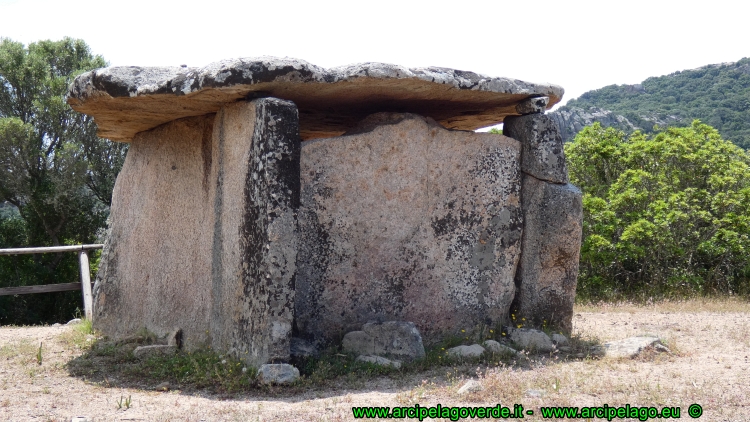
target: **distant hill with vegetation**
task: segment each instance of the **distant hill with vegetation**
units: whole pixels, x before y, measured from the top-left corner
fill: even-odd
[[[750,149],[750,58],[744,58],[736,62],[708,65],[700,68],[675,72],[666,76],[652,77],[637,85],[612,85],[585,93],[578,98],[570,101],[564,106],[549,114],[558,123],[565,141],[570,141],[582,128],[598,121],[604,126],[615,127],[628,133],[638,129],[646,133],[654,133],[654,126],[689,126],[694,119],[698,119],[718,130],[722,137],[745,149]]]

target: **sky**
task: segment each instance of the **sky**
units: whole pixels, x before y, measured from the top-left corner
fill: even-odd
[[[0,36],[25,43],[67,36],[84,39],[95,54],[100,54],[113,66],[203,66],[223,59],[260,56],[295,57],[325,68],[361,62],[386,62],[412,67],[439,66],[530,81],[558,84],[567,90],[562,103],[590,90],[613,84],[635,84],[647,78],[710,64],[735,61],[750,56],[747,14],[741,1],[714,0],[709,2],[652,0],[606,1],[503,1],[438,1],[382,0],[314,1],[276,0],[254,1],[150,1],[0,0]]]

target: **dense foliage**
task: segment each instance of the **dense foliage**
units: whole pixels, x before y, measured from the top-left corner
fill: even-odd
[[[639,85],[613,85],[587,92],[577,99],[569,101],[566,106],[587,109],[592,106],[612,111],[625,117],[632,123],[646,132],[652,132],[655,124],[675,126],[689,126],[693,119],[699,119],[717,129],[723,137],[746,149],[750,148],[750,58],[745,58],[735,63],[705,66],[701,68],[674,73],[666,76],[648,78]]]
[[[85,71],[107,65],[100,56],[93,56],[84,41],[67,38],[60,41],[41,41],[28,46],[6,39],[0,40],[0,200],[3,204],[0,214],[0,248],[92,243],[105,225],[115,177],[123,162],[126,150],[125,144],[116,144],[96,137],[96,126],[91,118],[73,111],[65,101],[68,86],[74,77]],[[71,253],[60,254],[0,256],[0,287],[73,282],[78,280],[77,257]],[[80,292],[0,297],[0,323],[26,323],[59,321],[71,317],[76,307],[80,306]]]
[[[584,240],[581,253],[578,296],[584,299],[603,299],[700,294],[748,294],[750,288],[750,154],[722,138],[715,129],[695,120],[689,127],[665,129],[651,136],[637,132],[628,137],[623,132],[596,124],[585,128],[565,148],[571,182],[582,189],[584,210]]]

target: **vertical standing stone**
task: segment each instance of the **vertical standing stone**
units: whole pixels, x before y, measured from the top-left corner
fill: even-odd
[[[293,316],[297,248],[296,219],[300,190],[299,174],[300,146],[297,108],[292,102],[271,98],[263,98],[252,101],[227,105],[215,117],[213,158],[215,170],[216,192],[213,204],[215,216],[212,259],[212,301],[211,326],[212,344],[216,349],[225,350],[254,365],[288,360]]]
[[[568,182],[568,177],[564,153],[562,138],[554,121],[544,114],[535,113],[522,116],[512,116],[505,119],[503,127],[504,134],[521,142],[522,146],[521,163],[522,172],[550,182],[564,184]]]
[[[162,337],[178,328],[183,329],[186,348],[191,349],[205,345],[208,338],[210,304],[211,257],[213,218],[212,208],[213,186],[209,181],[212,170],[211,155],[213,114],[176,120],[135,136],[130,146],[124,166],[117,179],[113,195],[108,235],[94,291],[94,327],[114,338],[129,336],[144,327]]]
[[[301,162],[302,196],[296,308],[296,325],[300,335],[319,342],[332,341],[370,321],[410,321],[415,323],[426,342],[434,342],[481,327],[492,327],[506,319],[514,293],[513,280],[520,252],[521,228],[519,142],[501,135],[447,130],[432,120],[414,114],[380,113],[369,117],[346,136],[305,142]]]
[[[572,317],[578,271],[582,231],[582,195],[580,190],[571,184],[564,185],[548,183],[523,173],[522,178],[522,203],[524,223],[521,247],[523,247],[516,277],[517,292],[512,309],[518,323],[525,317],[525,325],[554,327],[570,333],[572,326]]]
[[[543,113],[546,102],[543,98],[531,98],[519,104],[516,110],[526,115],[505,118],[503,129],[504,133],[520,141],[522,146],[521,166],[522,176],[521,196],[524,222],[521,257],[515,279],[517,290],[511,312],[517,319],[513,322],[529,326],[559,328],[568,333],[572,328],[572,316],[578,272],[582,230],[582,193],[574,186],[569,184],[562,139],[554,121]]]

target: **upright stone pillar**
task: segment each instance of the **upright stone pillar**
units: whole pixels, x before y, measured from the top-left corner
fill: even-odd
[[[115,338],[130,335],[143,328],[163,337],[177,329],[182,329],[184,347],[191,349],[209,346],[235,356],[255,366],[274,361],[288,360],[293,314],[297,248],[296,219],[300,190],[300,145],[297,108],[292,102],[270,98],[263,98],[248,102],[235,102],[224,106],[215,114],[176,120],[135,136],[113,194],[110,231],[95,289],[95,326]]]
[[[409,113],[378,113],[369,117],[345,136],[305,142],[302,147],[301,172],[302,189],[299,221],[300,239],[296,308],[296,327],[299,335],[318,344],[331,342],[371,321],[409,321],[415,323],[427,345],[448,337],[483,329],[488,330],[505,321],[514,295],[514,277],[520,251],[521,224],[520,191],[520,143],[502,135],[447,130],[431,119]]]
[[[569,333],[572,328],[572,317],[578,271],[582,231],[582,192],[568,182],[562,138],[554,121],[543,113],[547,102],[542,98],[532,98],[518,105],[516,110],[523,115],[505,118],[503,133],[521,142],[522,146],[521,164],[522,178],[521,193],[524,225],[520,260],[515,279],[517,291],[511,310],[517,324],[525,318],[525,325],[557,328]]]
[[[300,144],[297,107],[291,102],[272,98],[263,98],[248,102],[235,103],[225,106],[217,113],[213,131],[214,142],[213,155],[216,189],[213,206],[215,216],[212,255],[212,294],[210,330],[213,348],[225,350],[256,366],[269,362],[288,361],[293,315],[297,248],[296,219],[300,190]]]
[[[94,327],[113,338],[123,338],[145,328],[161,337],[177,329],[182,329],[185,348],[196,348],[206,345],[209,337],[208,326],[211,302],[210,280],[213,215],[211,206],[214,190],[210,178],[212,170],[211,151],[214,118],[214,114],[180,119],[137,134],[132,141],[123,167],[117,179],[113,193],[108,236],[102,256],[94,290]]]

